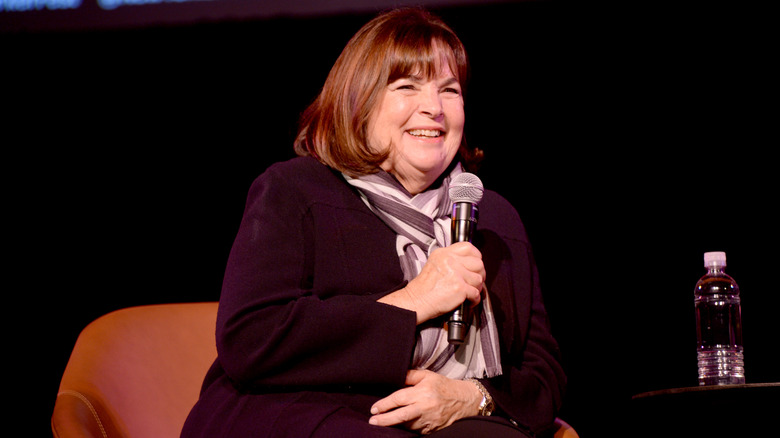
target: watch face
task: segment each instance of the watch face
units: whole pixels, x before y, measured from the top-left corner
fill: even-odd
[[[494,410],[494,404],[492,400],[487,400],[483,409],[482,410],[481,414],[485,416],[490,416]]]

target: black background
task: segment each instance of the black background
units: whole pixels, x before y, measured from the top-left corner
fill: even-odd
[[[777,97],[767,12],[744,2],[632,2],[631,9],[593,2],[512,2],[436,9],[463,39],[472,60],[472,80],[466,98],[468,140],[486,151],[486,162],[479,174],[486,186],[503,194],[519,209],[534,247],[553,330],[562,348],[570,385],[562,415],[584,437],[619,433],[632,393],[696,384],[692,290],[702,271],[703,251],[726,250],[730,272],[742,287],[747,382],[780,381],[780,368],[771,361],[778,331],[773,310],[780,302],[773,278],[776,272],[778,182],[775,167]],[[33,416],[30,428],[45,436],[59,381],[78,332],[97,316],[122,307],[154,303],[217,300],[227,255],[239,222],[248,186],[270,163],[291,157],[298,115],[314,97],[348,38],[374,14],[345,14],[236,20],[134,28],[3,34],[4,69],[2,86],[6,111],[3,132],[6,205],[7,297],[8,379],[20,383],[20,405]]]

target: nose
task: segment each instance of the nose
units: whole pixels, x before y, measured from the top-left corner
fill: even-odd
[[[420,101],[419,102],[419,109],[422,114],[428,117],[435,119],[442,115],[443,109],[441,98],[438,90],[432,87],[425,87],[424,91],[419,94]]]

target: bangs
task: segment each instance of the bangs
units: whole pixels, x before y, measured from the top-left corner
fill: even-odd
[[[467,80],[468,70],[465,52],[459,40],[449,41],[447,34],[434,35],[429,27],[427,32],[419,32],[421,29],[414,29],[418,32],[398,32],[391,41],[394,42],[385,55],[385,65],[387,69],[387,84],[404,77],[418,76],[429,81],[436,77],[448,67],[463,88]]]

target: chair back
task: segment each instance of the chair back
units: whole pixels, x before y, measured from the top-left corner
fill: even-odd
[[[206,372],[217,356],[215,338],[217,302],[149,305],[122,309],[103,316],[89,324],[79,335],[62,378],[51,421],[54,438],[150,438],[178,438],[187,415],[197,399]]]

